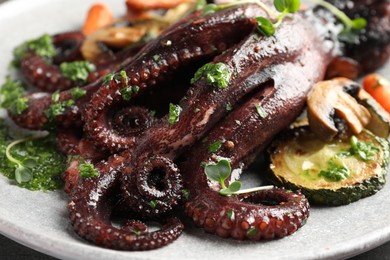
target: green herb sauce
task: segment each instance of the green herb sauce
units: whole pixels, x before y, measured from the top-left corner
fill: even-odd
[[[0,119],[0,172],[8,178],[15,181],[15,184],[21,187],[32,190],[40,190],[44,191],[61,189],[63,186],[63,182],[60,177],[61,173],[63,173],[65,169],[65,157],[58,152],[55,147],[55,138],[51,135],[37,139],[27,138],[25,141],[21,140],[9,149],[9,154],[12,158],[12,161],[6,154],[7,147],[12,143],[16,143],[14,139],[11,137],[9,128],[5,123],[3,119]],[[13,160],[18,162],[16,164]]]

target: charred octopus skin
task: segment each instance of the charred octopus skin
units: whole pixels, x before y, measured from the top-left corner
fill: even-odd
[[[233,74],[227,88],[218,88],[211,86],[205,79],[201,79],[191,86],[181,104],[182,110],[179,121],[174,124],[169,124],[167,116],[162,117],[144,131],[134,146],[119,153],[124,163],[122,169],[116,169],[118,173],[108,183],[119,183],[123,198],[120,203],[131,208],[137,208],[139,216],[156,217],[156,211],[151,209],[151,204],[141,200],[147,190],[154,190],[155,194],[150,196],[149,200],[153,200],[155,209],[161,209],[163,215],[169,216],[169,208],[175,209],[178,200],[169,199],[170,194],[163,189],[155,191],[156,186],[137,175],[136,170],[149,174],[152,167],[147,167],[146,171],[142,170],[143,161],[139,161],[147,151],[150,155],[146,158],[161,161],[156,165],[163,171],[162,178],[170,180],[168,172],[176,167],[164,168],[166,164],[171,165],[170,160],[177,159],[180,154],[212,129],[208,137],[212,140],[219,138],[227,138],[237,145],[230,155],[234,167],[243,166],[250,162],[257,151],[263,149],[273,135],[289,124],[300,112],[311,84],[321,79],[326,65],[331,57],[330,53],[323,52],[318,47],[321,43],[316,39],[311,37],[314,33],[309,25],[298,16],[282,26],[274,37],[259,37],[249,33],[240,43],[214,59],[213,63],[224,63]],[[242,239],[246,238],[254,239],[282,237],[296,231],[309,215],[308,203],[303,196],[276,189],[267,193],[259,193],[238,197],[222,197],[215,191],[209,190],[206,177],[199,168],[201,161],[207,159],[208,152],[202,147],[189,149],[195,152],[184,157],[196,160],[186,162],[180,171],[187,185],[193,183],[191,190],[191,200],[186,205],[188,214],[197,221],[198,215],[195,213],[207,208],[203,205],[198,205],[199,201],[211,205],[206,214],[219,214],[231,205],[234,211],[241,206],[247,208],[245,212],[237,212],[237,223],[232,224],[232,229],[222,233],[220,222],[211,224],[215,229],[207,227],[207,231]],[[90,194],[102,194],[102,200],[106,190],[97,190],[100,177],[95,180],[81,181],[72,196],[70,207],[71,220],[76,230],[81,236],[85,236],[79,225],[91,221],[89,215],[79,209],[88,208],[88,199],[79,199],[81,190],[90,190]],[[100,219],[93,222],[98,231],[94,232],[88,228],[88,240],[95,241],[101,236],[101,230],[107,229],[107,224]],[[261,224],[273,226],[253,237],[245,235],[252,224],[257,227]],[[227,113],[225,103],[237,108],[219,127],[215,127]],[[261,105],[270,116],[265,119],[259,118],[255,105]],[[249,9],[258,16],[265,15],[263,10],[254,5],[239,8]],[[255,204],[271,200],[272,196],[277,205],[269,208]],[[112,239],[119,240],[119,237],[106,237],[105,246],[112,247]],[[254,133],[259,135],[258,142],[252,142],[252,135],[246,134],[257,129]],[[166,204],[169,200],[168,210],[159,207]],[[242,122],[242,127],[237,129],[237,121]],[[201,219],[197,224],[202,225],[205,219]],[[97,91],[108,89],[104,85]],[[157,194],[168,194],[159,198]],[[91,191],[90,183],[95,183]],[[297,37],[297,35],[308,35],[305,37]],[[164,188],[171,185],[164,183]],[[102,178],[106,175],[100,171]],[[204,194],[198,198],[196,194]],[[316,65],[308,66],[310,62]],[[234,13],[234,9],[227,12]],[[274,216],[281,215],[281,219]],[[225,15],[218,13],[213,15]]]
[[[145,128],[141,135],[130,135],[130,143],[122,143],[115,138],[102,146],[117,151],[119,155],[109,157],[106,164],[111,165],[110,170],[106,170],[98,163],[99,177],[80,182],[73,192],[69,206],[72,224],[78,234],[86,239],[107,247],[126,250],[143,250],[151,247],[140,248],[139,244],[146,241],[144,236],[134,236],[134,223],[120,230],[112,228],[107,222],[107,216],[114,212],[115,204],[133,209],[138,207],[138,217],[155,219],[158,213],[150,208],[165,204],[165,195],[159,198],[157,194],[169,194],[165,190],[172,169],[179,169],[184,181],[184,186],[189,189],[190,195],[185,207],[187,215],[208,232],[224,237],[254,240],[280,238],[293,233],[304,224],[309,214],[308,201],[300,194],[278,189],[236,196],[225,197],[218,194],[218,187],[205,176],[201,162],[211,162],[217,158],[227,158],[235,171],[240,172],[252,161],[256,154],[263,150],[275,134],[291,123],[301,111],[311,86],[323,78],[327,64],[341,52],[335,39],[316,32],[306,18],[297,15],[281,25],[273,37],[263,37],[249,33],[236,35],[238,44],[232,46],[223,54],[215,57],[212,63],[224,63],[233,75],[226,89],[214,88],[203,78],[193,84],[180,103],[182,110],[179,121],[170,125],[166,114]],[[86,107],[84,118],[91,122],[100,118],[102,124],[96,125],[106,132],[105,116],[99,110],[94,114],[91,104],[104,96],[100,93],[112,93],[111,87],[117,90],[127,82],[114,82],[97,88]],[[159,240],[172,241],[182,232],[182,225],[175,221],[169,228],[168,237],[164,226],[159,236],[148,236],[147,244],[162,246]],[[266,15],[256,5],[241,6],[244,11],[233,9],[207,16],[205,20],[239,12],[249,12],[253,16]],[[158,158],[154,162],[162,173],[161,178],[153,181],[139,174],[149,175],[155,166],[138,167],[145,164],[139,158]],[[230,144],[213,154],[208,153],[207,146],[217,140],[223,140]],[[163,210],[164,219],[168,218],[180,199],[180,191],[177,199],[168,199],[168,208]],[[153,206],[146,201],[134,204],[146,191],[154,191]],[[159,40],[169,34],[182,33],[184,28],[172,26]],[[143,88],[158,85],[158,81],[145,77]],[[172,164],[184,151],[186,160],[178,167]],[[98,133],[94,134],[87,129],[88,136],[97,143],[101,139]],[[114,99],[104,100],[104,107],[114,107]],[[208,132],[206,142],[191,146]],[[120,167],[109,162],[119,157],[123,163]],[[108,200],[110,192],[118,194],[116,202]],[[235,108],[229,115],[225,108],[228,102]],[[156,43],[152,42],[147,46],[154,55]],[[101,207],[89,208],[96,204],[105,206],[110,212],[102,211]],[[256,109],[257,105],[261,107],[266,115],[261,116]],[[236,173],[227,183],[239,178]],[[228,212],[234,212],[234,220],[228,216]],[[126,71],[127,78],[135,75]],[[165,183],[160,189],[156,183]],[[316,23],[325,23],[321,18]],[[256,31],[253,23],[251,31]],[[123,102],[118,95],[118,103]],[[139,241],[133,244],[127,241]],[[173,167],[164,168],[167,164]]]
[[[224,196],[219,194],[220,185],[207,179],[201,162],[212,163],[221,158],[228,160],[235,173],[226,180],[226,184],[238,179],[240,174],[269,143],[276,134],[286,127],[301,113],[311,86],[324,78],[326,67],[334,58],[344,54],[349,45],[341,43],[336,39],[341,27],[334,24],[335,19],[323,9],[299,13],[284,21],[272,37],[258,35],[256,17],[268,15],[263,9],[253,4],[247,4],[204,15],[201,11],[195,12],[169,28],[157,38],[149,42],[135,55],[129,54],[113,75],[82,87],[87,92],[62,114],[51,119],[54,124],[72,129],[83,129],[81,134],[73,131],[62,132],[58,140],[65,146],[64,152],[84,156],[95,165],[98,177],[78,178],[76,165],[65,178],[70,196],[69,213],[71,224],[78,235],[91,242],[104,247],[122,250],[150,250],[166,245],[179,237],[184,227],[178,218],[171,216],[184,205],[186,214],[200,227],[219,236],[255,240],[281,238],[298,230],[309,216],[309,204],[303,195],[276,188],[266,191],[240,195]],[[164,91],[174,92],[168,78],[187,73],[195,66],[199,67],[208,62],[212,65],[223,64],[231,77],[223,88],[210,84],[205,76],[177,88],[185,95],[176,99],[181,111],[173,122],[165,109],[157,107],[157,116],[152,116],[145,97],[152,96],[168,104],[174,99],[160,94]],[[10,114],[17,124],[28,129],[43,129],[50,121],[45,112],[53,103],[51,94],[29,95],[29,107],[20,115]],[[151,233],[141,221],[158,220],[162,225],[160,230]],[[374,30],[376,22],[383,24],[389,15],[382,13],[375,19],[369,15],[369,30]],[[71,91],[60,92],[57,103],[71,99]],[[209,152],[208,146],[216,141],[224,142],[220,150]],[[114,227],[111,222],[114,216],[125,220],[121,228]],[[183,188],[190,190],[188,200],[184,199]],[[233,111],[225,109],[227,104],[233,107]],[[388,42],[377,48],[384,50]],[[384,26],[381,32],[390,33]],[[364,4],[373,4],[367,0]]]

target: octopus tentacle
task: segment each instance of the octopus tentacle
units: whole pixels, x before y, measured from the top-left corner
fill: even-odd
[[[40,130],[50,128],[56,125],[67,128],[72,127],[78,127],[84,124],[81,118],[81,110],[83,110],[93,93],[97,90],[103,79],[99,79],[96,81],[81,88],[85,91],[85,95],[78,99],[74,100],[74,104],[68,108],[65,108],[65,112],[51,119],[47,114],[48,111],[54,103],[52,99],[52,95],[50,93],[40,92],[29,94],[25,96],[28,100],[28,107],[20,114],[15,114],[10,111],[7,112],[14,122],[20,127],[32,130]],[[59,93],[59,100],[56,102],[65,102],[72,99],[72,95],[70,90],[66,90]]]
[[[130,87],[137,86],[139,89],[137,93],[133,93],[134,96],[140,95],[147,89],[161,81],[168,73],[172,73],[181,67],[189,63],[212,56],[223,51],[253,30],[254,26],[252,18],[261,13],[261,9],[256,6],[247,6],[240,8],[235,8],[219,12],[214,15],[190,22],[182,26],[177,27],[164,33],[146,48],[140,51],[141,55],[125,68],[127,78],[119,80],[115,79],[108,84],[103,86],[95,93],[85,111],[84,117],[85,125],[85,130],[91,138],[104,147],[116,151],[133,147],[135,143],[136,135],[123,135],[111,128],[108,119],[106,112],[111,107],[124,102],[121,90],[126,87]],[[172,46],[163,46],[163,42],[172,41]],[[222,26],[226,26],[226,22],[230,25],[222,30],[220,30]],[[191,42],[191,46],[188,46],[188,42]],[[178,46],[184,46],[180,50]],[[202,37],[198,36],[202,33]]]
[[[43,91],[48,92],[53,92],[57,90],[63,90],[71,88],[74,85],[72,81],[62,76],[60,69],[57,65],[50,64],[43,58],[33,53],[31,53],[22,58],[21,63],[21,72],[27,82],[31,85]]]
[[[67,168],[61,176],[64,182],[64,191],[68,194],[70,194],[77,184],[79,180],[80,176],[79,164],[83,161],[84,162],[90,162],[95,163],[100,161],[107,157],[107,152],[97,149],[89,139],[83,138],[81,129],[59,129],[57,133],[57,146],[60,152],[69,157],[68,158]]]
[[[147,153],[137,158],[142,164],[129,171],[130,167],[126,168],[121,179],[121,189],[124,201],[127,207],[142,213],[141,216],[154,217],[165,214],[175,208],[181,200],[183,187],[182,178],[179,170],[174,163],[170,160],[161,156],[154,156]]]
[[[57,34],[53,36],[53,43],[56,49],[56,54],[53,58],[53,63],[58,65],[64,62],[70,62],[82,59],[82,55],[80,51],[81,46],[85,39],[85,36],[81,32],[77,31],[75,32],[68,32]]]
[[[68,33],[58,34],[53,36],[53,43],[58,53],[53,57],[52,62],[49,62],[42,57],[32,52],[23,57],[21,61],[21,73],[29,84],[47,92],[53,92],[57,90],[63,90],[71,88],[76,84],[63,76],[58,65],[63,62],[68,62],[82,59],[80,48],[81,44],[84,40],[84,35],[80,32],[66,32]]]
[[[180,236],[183,230],[183,225],[179,219],[174,217],[166,217],[162,222],[163,226],[160,230],[152,232],[134,232],[134,224],[131,229],[127,224],[124,228],[117,228],[112,225],[110,219],[115,202],[110,199],[119,187],[119,180],[120,172],[123,168],[127,156],[113,156],[105,163],[99,163],[96,166],[100,173],[99,177],[83,179],[72,193],[70,204],[69,202],[68,206],[71,223],[75,231],[82,237],[98,245],[109,248],[121,250],[147,250],[159,248],[171,242]]]
[[[32,130],[41,130],[50,127],[49,123],[67,128],[75,126],[81,126],[83,123],[81,119],[81,112],[84,108],[94,92],[100,87],[103,81],[102,77],[111,71],[115,70],[119,70],[125,65],[130,63],[138,51],[140,46],[136,46],[133,48],[128,48],[122,51],[118,52],[114,59],[106,62],[98,66],[98,71],[90,73],[88,81],[92,82],[80,88],[86,92],[86,95],[76,101],[70,108],[66,109],[63,114],[58,116],[55,118],[48,118],[46,112],[51,106],[53,104],[52,97],[48,92],[40,92],[26,95],[29,101],[27,109],[20,114],[15,114],[10,111],[8,113],[15,123],[20,127]],[[59,93],[59,102],[65,102],[73,98],[69,90],[64,90]],[[61,58],[62,61],[65,58]]]
[[[179,152],[188,147],[198,140],[229,112],[226,109],[226,104],[230,104],[233,107],[251,93],[256,92],[264,84],[272,80],[275,65],[299,59],[301,47],[306,45],[309,39],[301,37],[296,40],[296,35],[304,34],[306,29],[304,26],[296,26],[303,20],[295,19],[289,22],[294,24],[294,31],[291,31],[289,25],[282,26],[275,35],[274,37],[262,37],[258,38],[250,35],[234,48],[215,58],[214,62],[221,62],[227,65],[230,71],[234,71],[231,79],[226,89],[216,88],[207,83],[206,79],[202,79],[195,83],[189,90],[187,94],[180,104],[182,109],[179,121],[173,124],[168,124],[169,114],[157,121],[148,129],[144,133],[140,138],[135,139],[137,144],[136,150],[144,149],[147,150],[152,150],[157,154],[164,155],[170,158],[175,158]]]
[[[289,60],[278,64],[274,64],[260,71],[272,79],[271,83],[265,84],[245,102],[234,110],[228,117],[210,132],[206,143],[197,145],[186,155],[187,161],[180,167],[184,177],[186,187],[190,188],[190,197],[185,206],[187,215],[191,217],[197,225],[204,227],[206,231],[225,237],[233,237],[239,239],[255,239],[282,237],[295,231],[304,224],[309,214],[309,204],[303,195],[277,190],[265,191],[242,197],[233,196],[229,197],[222,197],[216,190],[219,186],[209,182],[205,174],[200,162],[209,162],[219,158],[225,158],[229,160],[234,170],[226,184],[237,179],[240,173],[254,158],[258,152],[262,151],[277,133],[289,125],[299,114],[304,105],[306,96],[312,84],[323,77],[326,66],[330,60],[317,46],[315,41],[306,39],[301,47],[301,53]],[[230,149],[224,148],[214,153],[209,153],[207,147],[219,139],[234,145],[229,145]],[[263,202],[265,198],[281,202],[277,205],[254,205]],[[228,219],[227,210],[234,210],[234,221]],[[307,29],[309,28],[303,20],[297,27],[302,26]],[[263,113],[257,112],[257,107],[261,108]],[[255,229],[255,234],[249,231]]]

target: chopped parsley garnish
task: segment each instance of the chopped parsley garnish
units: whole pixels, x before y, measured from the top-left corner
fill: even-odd
[[[183,196],[185,200],[188,200],[190,195],[190,191],[187,189],[183,189]]]
[[[233,109],[233,105],[232,107],[231,103],[227,103],[226,106],[226,111],[232,111]]]
[[[78,87],[75,87],[71,89],[70,92],[73,100],[77,100],[82,97],[86,95],[86,90],[82,89]]]
[[[215,142],[208,147],[208,152],[215,152],[217,151],[222,147],[223,141],[219,140]]]
[[[137,230],[132,230],[132,232],[136,235],[140,235],[143,233],[141,231]]]
[[[366,143],[359,141],[357,137],[356,136],[352,136],[350,141],[351,143],[351,147],[349,151],[351,155],[357,155],[361,160],[365,161],[369,161],[374,160],[377,153],[378,153],[379,149],[374,146],[374,145]]]
[[[173,124],[177,123],[179,120],[180,114],[182,110],[182,108],[178,105],[177,105],[170,103],[169,106],[169,114],[168,123],[172,125]]]
[[[55,119],[58,116],[64,114],[67,108],[69,108],[75,104],[73,103],[75,103],[73,99],[71,99],[63,101],[59,101],[59,92],[57,91],[52,94],[52,100],[53,102],[47,110],[45,110],[45,114],[47,118],[51,121]]]
[[[247,234],[249,236],[253,236],[257,235],[258,232],[256,228],[254,227],[250,227],[252,228],[248,229]]]
[[[18,186],[32,190],[54,190],[62,188],[63,183],[60,177],[61,173],[65,170],[65,159],[56,149],[55,137],[50,135],[45,137],[30,137],[14,140],[10,135],[10,130],[1,119],[0,124],[0,172],[8,178],[14,180]]]
[[[96,177],[99,176],[99,172],[97,171],[92,163],[87,163],[83,160],[82,159],[80,163],[78,166],[79,171],[79,175],[84,178]]]
[[[160,59],[160,55],[157,55],[157,54],[153,56],[154,61],[156,61],[156,62]]]
[[[14,114],[21,114],[28,106],[28,97],[22,97],[25,93],[26,86],[20,81],[11,79],[10,76],[6,76],[6,80],[0,89],[0,107],[11,110]]]
[[[48,60],[52,58],[56,53],[55,47],[54,46],[52,42],[52,37],[47,34],[45,34],[41,36],[41,37],[27,41],[16,47],[13,51],[14,59],[12,63],[15,67],[20,67],[21,61],[21,59],[31,51],[44,58]]]
[[[23,113],[28,107],[28,103],[29,99],[27,97],[23,97],[15,100],[13,104],[11,105],[10,110],[14,112],[14,113],[18,115]]]
[[[76,61],[72,62],[64,62],[60,64],[60,69],[63,76],[68,79],[74,82],[78,82],[84,85],[87,81],[89,73],[90,73],[96,70],[96,69],[95,65],[90,63],[87,61]]]
[[[128,79],[126,71],[123,70],[119,72],[119,74],[124,82],[127,87],[128,85],[129,77]],[[115,79],[115,76],[114,77]]]
[[[323,177],[328,180],[337,182],[345,179],[349,177],[350,175],[350,170],[344,165],[340,165],[338,164],[333,160],[332,159],[328,161],[328,168],[325,170],[321,170],[319,174],[319,176]]]
[[[261,106],[262,105],[256,104],[258,105],[255,105],[257,113],[259,114],[261,118],[266,118],[268,115]]]
[[[106,75],[103,79],[103,85],[107,85],[108,83],[114,79],[114,74],[112,73],[110,73]]]
[[[227,215],[230,220],[234,220],[235,218],[235,214],[233,210],[234,209],[229,209],[231,210],[227,211]]]
[[[134,94],[138,92],[139,91],[139,87],[137,86],[127,86],[123,88],[120,91],[120,92],[122,96],[123,100],[127,101],[131,99],[133,95]]]
[[[49,121],[53,121],[56,117],[61,115],[65,113],[66,109],[72,107],[75,103],[76,102],[72,99],[61,101],[60,100],[60,93],[61,92],[57,91],[52,94],[52,102],[53,102],[47,110],[45,110],[45,114],[47,118]]]
[[[157,201],[153,200],[148,203],[150,206],[150,207],[154,209],[154,207],[155,209],[157,205]]]
[[[220,62],[218,63],[208,63],[203,66],[196,72],[194,76],[191,80],[191,84],[193,84],[199,80],[203,77],[206,77],[207,83],[219,88],[223,89],[228,87],[229,82],[231,78],[231,72],[229,72],[228,66],[225,64]]]

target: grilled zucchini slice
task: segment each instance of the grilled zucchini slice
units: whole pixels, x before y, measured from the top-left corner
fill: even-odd
[[[376,193],[384,186],[388,163],[390,146],[387,140],[376,136],[366,130],[347,140],[334,139],[330,142],[322,141],[306,127],[300,127],[292,130],[272,143],[269,150],[271,174],[275,182],[291,190],[300,190],[314,204],[337,206],[347,204]]]

